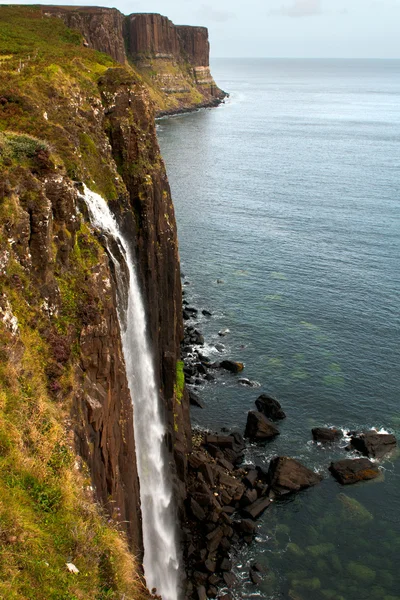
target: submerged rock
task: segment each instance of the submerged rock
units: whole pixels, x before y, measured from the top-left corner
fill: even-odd
[[[279,430],[277,429],[275,425],[268,420],[261,412],[255,411],[250,411],[248,414],[246,427],[245,432],[245,437],[249,438],[256,441],[265,440],[272,438],[280,434]]]
[[[285,419],[286,415],[282,409],[280,403],[276,399],[271,396],[267,394],[263,394],[258,397],[255,403],[258,410],[265,415],[265,416],[274,420]]]
[[[325,428],[320,427],[312,429],[312,434],[314,442],[327,443],[331,443],[337,441],[343,437],[342,431],[335,428]]]
[[[343,485],[352,484],[360,481],[373,479],[379,476],[380,472],[378,467],[369,460],[365,458],[358,459],[346,459],[332,463],[329,469],[333,476]]]
[[[269,484],[274,492],[278,495],[284,495],[288,493],[301,490],[317,484],[322,480],[322,476],[312,471],[296,460],[288,457],[278,457],[271,460],[268,473]]]
[[[391,434],[381,434],[373,430],[353,436],[350,443],[351,447],[360,452],[366,456],[376,458],[381,458],[392,451],[393,451],[397,444],[395,436]]]

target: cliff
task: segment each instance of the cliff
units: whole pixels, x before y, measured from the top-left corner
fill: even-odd
[[[182,510],[185,493],[186,461],[191,442],[190,422],[179,354],[182,331],[179,261],[174,212],[164,166],[158,147],[154,125],[155,108],[142,75],[125,59],[123,33],[127,23],[116,9],[62,9],[62,20],[47,16],[48,8],[5,6],[0,7],[0,265],[0,511],[1,535],[5,550],[0,571],[0,596],[27,597],[34,588],[36,598],[141,598],[146,595],[128,546],[139,556],[142,550],[140,508],[133,427],[132,400],[129,394],[121,345],[114,275],[102,238],[90,227],[81,198],[82,182],[107,199],[134,251],[145,301],[161,399],[167,425],[167,442],[175,484],[177,506]],[[75,579],[65,566],[72,561],[84,576]],[[80,31],[68,29],[65,22]]]
[[[122,64],[129,63],[141,74],[159,115],[207,106],[215,106],[223,100],[225,93],[219,89],[212,77],[209,67],[209,50],[208,31],[206,27],[176,26],[167,17],[157,14],[138,13],[124,17],[117,9],[90,7],[72,7],[46,6],[41,8],[44,15],[57,17],[63,20],[68,27],[80,31],[84,37],[83,44],[106,53]]]

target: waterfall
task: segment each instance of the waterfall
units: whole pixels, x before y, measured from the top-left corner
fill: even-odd
[[[129,246],[120,231],[116,221],[104,199],[84,186],[84,200],[88,209],[92,225],[105,234],[107,250],[115,268],[118,295],[117,304],[128,383],[134,407],[134,429],[140,489],[144,551],[143,563],[146,582],[149,590],[155,588],[163,600],[178,600],[179,561],[177,551],[176,530],[171,486],[168,466],[164,444],[165,426],[161,416],[153,363],[146,334],[146,317],[133,259]]]

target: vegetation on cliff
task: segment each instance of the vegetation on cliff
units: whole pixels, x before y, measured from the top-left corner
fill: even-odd
[[[127,191],[113,158],[104,120],[103,93],[107,93],[104,83],[117,66],[110,57],[83,46],[81,35],[68,29],[61,20],[43,17],[40,8],[7,6],[0,7],[0,438],[0,598],[62,600],[121,598],[148,598],[127,541],[138,541],[132,522],[134,509],[123,496],[125,488],[134,498],[134,470],[133,441],[129,439],[132,417],[123,368],[113,290],[107,256],[79,209],[79,193],[72,180],[79,180],[126,208]],[[139,93],[140,78],[130,69],[117,68],[126,72]],[[73,563],[80,573],[73,573],[66,563]],[[84,459],[76,455],[77,440]],[[125,461],[132,464],[130,473],[126,473]],[[142,163],[140,178],[148,176]]]

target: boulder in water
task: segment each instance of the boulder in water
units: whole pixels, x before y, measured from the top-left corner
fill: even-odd
[[[331,443],[337,441],[343,437],[342,431],[335,428],[325,428],[320,427],[316,428],[313,428],[312,431],[313,440],[316,442],[325,443]]]
[[[280,403],[274,398],[266,394],[262,394],[255,402],[257,409],[267,417],[271,419],[276,420],[284,419],[286,416],[284,412],[281,407]]]
[[[255,411],[250,411],[248,414],[246,427],[244,436],[256,441],[265,440],[272,438],[276,436],[280,433],[276,426],[267,419],[261,412]]]
[[[353,484],[359,481],[368,480],[378,477],[380,473],[379,468],[368,459],[366,458],[360,458],[358,459],[346,459],[331,463],[331,465],[329,469],[333,476],[343,485]]]
[[[296,460],[288,457],[278,457],[271,460],[268,472],[268,478],[269,484],[273,491],[278,495],[284,495],[291,492],[295,492],[317,484],[322,480],[322,476],[309,469]]]
[[[243,363],[230,360],[225,360],[220,363],[220,367],[233,373],[237,373],[242,371],[244,369],[244,365]]]
[[[381,458],[392,451],[393,451],[397,444],[395,436],[391,434],[381,434],[373,430],[353,436],[350,443],[352,448],[360,452],[366,456],[376,458]]]

